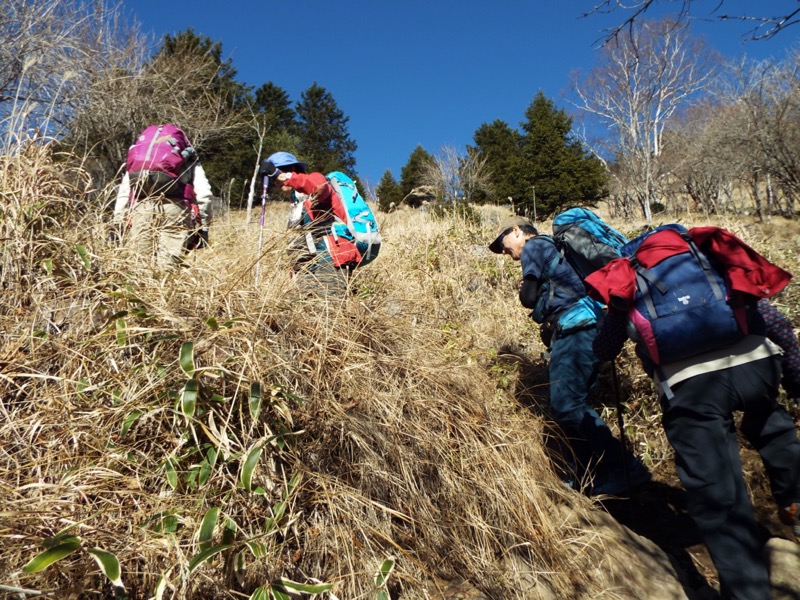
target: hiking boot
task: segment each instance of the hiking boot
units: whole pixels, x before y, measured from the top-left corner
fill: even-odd
[[[637,459],[631,459],[628,465],[628,471],[627,476],[624,467],[620,466],[609,469],[605,476],[599,477],[594,481],[590,491],[590,495],[595,496],[603,495],[614,496],[625,496],[637,488],[651,481],[652,476],[649,470]]]
[[[793,527],[793,532],[796,538],[796,541],[800,542],[800,503],[795,502],[787,507],[779,507],[778,512],[779,520],[785,524]]]

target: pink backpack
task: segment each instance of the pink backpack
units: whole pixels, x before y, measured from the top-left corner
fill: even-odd
[[[174,125],[168,124],[148,126],[138,137],[135,143],[129,148],[126,166],[130,179],[132,199],[156,195],[162,195],[184,199],[187,194],[186,188],[192,178],[192,168],[196,162],[196,154],[184,132]]]

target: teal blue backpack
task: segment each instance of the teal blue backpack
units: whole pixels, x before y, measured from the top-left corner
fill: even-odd
[[[326,177],[343,204],[344,210],[347,216],[347,220],[343,221],[337,218],[332,227],[332,234],[353,241],[358,249],[362,256],[359,266],[369,263],[377,257],[381,243],[381,238],[378,228],[378,224],[370,207],[360,194],[355,183],[350,177],[340,171],[334,171],[327,174]]]
[[[592,211],[581,207],[575,207],[558,214],[553,221],[553,237],[557,247],[582,280],[612,260],[622,256],[621,247],[628,242],[626,237],[611,227]]]

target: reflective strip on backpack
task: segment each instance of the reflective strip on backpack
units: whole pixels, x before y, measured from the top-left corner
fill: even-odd
[[[151,154],[157,140],[163,128],[163,124],[159,125],[155,135],[152,137],[145,156],[145,163],[146,165],[150,159],[151,161]]]

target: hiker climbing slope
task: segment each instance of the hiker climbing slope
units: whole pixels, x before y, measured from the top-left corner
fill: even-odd
[[[492,252],[506,255],[522,263],[523,277],[519,289],[519,298],[522,305],[532,310],[532,318],[540,324],[542,340],[549,349],[550,404],[553,416],[571,442],[581,470],[588,469],[591,482],[590,493],[620,495],[629,492],[628,482],[632,487],[650,481],[650,473],[638,460],[625,452],[621,444],[589,402],[597,380],[599,363],[592,350],[592,343],[602,310],[600,305],[586,295],[582,282],[570,264],[563,259],[551,237],[539,234],[531,222],[521,217],[511,217],[501,223],[499,235],[489,247]],[[583,472],[576,475],[583,479]]]
[[[763,538],[756,523],[742,471],[733,413],[742,412],[741,431],[762,457],[782,522],[792,525],[796,536],[800,536],[800,445],[792,418],[777,401],[781,382],[791,398],[800,395],[800,349],[790,324],[765,298],[780,292],[792,276],[756,253],[730,233],[712,226],[687,230],[678,225],[666,225],[641,236],[622,248],[623,256],[585,278],[590,294],[610,307],[592,347],[600,360],[613,360],[631,335],[645,371],[654,379],[663,411],[662,424],[674,451],[678,475],[686,491],[687,509],[702,535],[719,575],[723,599],[768,600],[771,596]]]
[[[153,257],[159,267],[172,267],[179,262],[188,239],[194,233],[197,238],[196,246],[201,247],[208,243],[208,229],[211,219],[211,188],[194,149],[181,129],[169,123],[147,127],[139,136],[128,152],[126,171],[118,188],[114,209],[113,221],[123,240],[143,256]]]
[[[310,274],[323,286],[346,287],[348,275],[357,267],[368,264],[376,258],[380,250],[381,240],[376,220],[371,210],[359,193],[354,182],[346,174],[336,171],[324,175],[318,172],[305,173],[306,166],[289,153],[279,152],[270,156],[262,165],[261,171],[270,179],[270,187],[277,186],[285,193],[291,193],[294,208],[289,224],[289,228],[301,228],[305,235],[305,250],[294,271]]]

